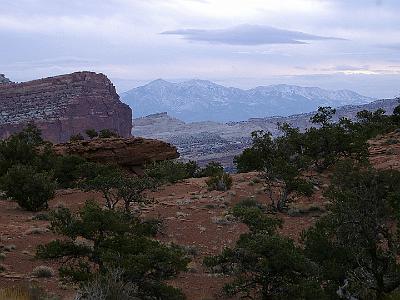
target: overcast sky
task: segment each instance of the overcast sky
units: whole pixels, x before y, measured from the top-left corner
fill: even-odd
[[[392,97],[400,94],[400,0],[395,0],[101,0],[0,0],[0,38],[1,44],[0,71],[16,82],[82,70],[87,70],[105,73],[114,81],[120,91],[160,78],[176,81],[193,78],[207,79],[223,84],[245,88],[278,83],[296,84],[334,89],[348,88],[369,96],[380,97]]]

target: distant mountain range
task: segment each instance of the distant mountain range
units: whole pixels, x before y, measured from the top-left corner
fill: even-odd
[[[369,103],[375,99],[366,97],[349,90],[330,91],[315,87],[304,87],[288,85],[283,85],[262,86],[247,90],[219,85],[207,80],[192,80],[180,83],[174,83],[159,79],[121,94],[122,100],[131,106],[135,117],[141,117],[151,114],[162,112],[166,112],[171,116],[175,117],[187,122],[210,120],[219,122],[242,121],[251,118],[278,116],[286,116],[313,111],[320,106],[327,106],[338,107],[346,105],[359,105]]]

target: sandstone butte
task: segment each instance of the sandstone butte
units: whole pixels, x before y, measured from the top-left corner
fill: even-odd
[[[104,75],[91,72],[78,72],[70,74],[20,83],[6,83],[0,84],[0,139],[19,131],[29,122],[33,122],[41,129],[44,138],[54,143],[66,142],[72,134],[82,133],[87,129],[101,130],[106,128],[114,131],[123,137],[130,137],[132,126],[132,112],[128,105],[122,103],[112,82]]]
[[[144,164],[155,161],[160,161],[177,158],[179,157],[176,147],[164,142],[156,140],[137,137],[133,138],[107,138],[105,139],[97,138],[85,141],[76,141],[62,144],[54,145],[55,152],[60,155],[65,155],[67,154],[80,156],[90,161],[103,163],[116,164],[136,173],[140,173]]]

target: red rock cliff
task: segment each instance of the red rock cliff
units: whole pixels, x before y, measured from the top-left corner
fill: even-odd
[[[107,128],[113,130],[123,137],[130,137],[132,125],[132,112],[128,105],[122,103],[111,81],[104,75],[91,72],[78,72],[72,74],[64,75],[21,83],[4,84],[0,85],[0,138],[6,138],[11,134],[21,130],[29,121],[34,121],[42,131],[44,138],[56,143],[68,141],[72,134],[81,133],[90,128],[98,130]]]

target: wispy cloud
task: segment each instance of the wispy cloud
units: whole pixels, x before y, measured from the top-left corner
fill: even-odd
[[[168,35],[177,35],[181,36],[186,40],[233,45],[252,45],[275,44],[307,44],[306,41],[321,40],[344,40],[339,38],[315,35],[298,31],[293,31],[275,28],[274,27],[258,25],[248,25],[247,24],[224,29],[181,29],[161,32],[161,34]]]

